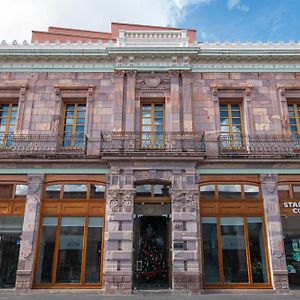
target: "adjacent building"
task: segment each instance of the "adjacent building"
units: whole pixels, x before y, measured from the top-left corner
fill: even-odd
[[[197,43],[195,30],[113,23],[111,33],[106,33],[50,27],[47,32],[33,32],[31,42],[9,44],[3,41],[0,48],[0,287],[21,289],[42,288],[95,288],[110,293],[135,289],[169,289],[201,292],[210,289],[272,289],[280,294],[300,284],[300,45],[277,43]]]

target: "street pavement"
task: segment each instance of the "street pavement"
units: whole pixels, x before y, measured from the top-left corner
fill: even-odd
[[[147,300],[212,300],[300,300],[300,291],[294,291],[287,295],[263,294],[260,293],[252,294],[218,294],[191,295],[186,293],[181,293],[160,291],[144,292],[136,292],[132,295],[106,295],[92,291],[87,290],[75,291],[70,290],[66,292],[62,290],[58,291],[53,290],[49,291],[38,290],[33,290],[28,293],[17,293],[13,291],[2,291],[0,293],[0,299],[3,300],[140,300],[138,299]]]

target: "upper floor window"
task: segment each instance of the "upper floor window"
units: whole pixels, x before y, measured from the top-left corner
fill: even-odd
[[[14,133],[15,126],[18,106],[17,104],[1,104],[0,107],[0,131],[1,137],[2,135],[1,141],[6,143],[7,141],[6,135]]]
[[[76,103],[72,104],[66,103],[65,105],[63,134],[63,147],[77,147],[82,145],[84,140],[85,123],[86,105],[83,103]]]
[[[242,146],[243,124],[241,114],[241,104],[235,103],[220,103],[220,131],[222,138],[226,145],[225,146],[229,148],[239,148]]]
[[[292,134],[299,135],[300,131],[300,104],[295,103],[292,103],[288,104],[288,109],[289,119],[290,129]]]
[[[164,143],[164,139],[163,135],[164,129],[164,104],[160,103],[146,103],[142,104],[141,111],[141,138],[142,146],[148,148],[162,148]]]
[[[222,135],[241,136],[243,131],[243,127],[241,115],[241,104],[223,103],[221,104],[220,105],[220,115],[221,133]]]

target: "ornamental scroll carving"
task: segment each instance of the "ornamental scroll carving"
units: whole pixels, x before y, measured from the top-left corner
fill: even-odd
[[[109,210],[111,213],[122,212],[126,212],[128,213],[133,212],[134,199],[135,191],[133,190],[124,191],[120,191],[120,190],[116,191],[112,190],[114,191],[108,191],[107,195],[107,199]]]
[[[155,90],[169,90],[170,88],[170,78],[165,76],[156,74],[153,72],[149,73],[151,74],[139,74],[136,79],[136,88],[139,90],[150,90],[148,91]]]
[[[171,192],[172,200],[172,210],[176,212],[183,212],[181,211],[190,212],[196,212],[197,208],[197,197],[198,193],[194,191],[173,191]]]

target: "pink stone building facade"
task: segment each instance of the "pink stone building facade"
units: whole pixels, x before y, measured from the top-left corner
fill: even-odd
[[[213,289],[268,289],[280,294],[300,284],[300,148],[299,143],[300,121],[300,69],[298,44],[264,44],[202,43],[196,41],[196,32],[191,30],[114,23],[111,34],[50,27],[48,32],[33,32],[32,43],[1,43],[0,48],[0,259],[0,288],[30,289],[35,288],[96,288],[108,293],[138,289],[162,289],[187,290],[200,293]]]

